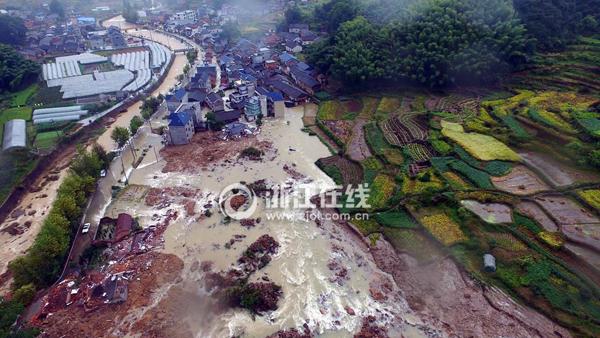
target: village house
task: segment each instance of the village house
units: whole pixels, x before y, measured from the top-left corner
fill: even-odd
[[[104,217],[99,221],[98,228],[93,241],[93,245],[100,246],[110,245],[119,242],[129,236],[135,228],[136,223],[132,216],[126,213],[119,213],[116,219],[109,217]]]
[[[207,95],[206,100],[207,101],[205,101],[208,107],[215,112],[222,111],[225,109],[224,104],[224,102],[222,98],[219,94],[212,92]]]
[[[183,112],[189,114],[192,119],[195,130],[205,130],[207,126],[206,125],[206,119],[202,110],[202,102],[187,102],[180,105],[176,111],[177,114]]]
[[[237,109],[233,110],[225,111],[216,111],[214,112],[215,122],[219,123],[226,124],[238,121],[242,115],[242,111]]]
[[[290,70],[290,76],[299,87],[311,95],[312,95],[319,90],[321,86],[319,82],[307,72],[301,70],[297,67],[292,67]]]
[[[290,33],[294,33],[299,34],[303,31],[305,30],[309,30],[309,25],[307,24],[290,24],[288,28],[288,30]]]
[[[177,112],[169,115],[169,123],[168,128],[165,133],[167,138],[167,142],[172,145],[181,145],[188,144],[192,138],[195,132],[194,122],[192,116],[187,112]]]

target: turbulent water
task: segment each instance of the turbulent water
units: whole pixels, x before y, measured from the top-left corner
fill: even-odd
[[[179,211],[180,215],[176,222],[170,225],[165,234],[165,252],[175,254],[184,260],[185,266],[180,285],[188,295],[184,304],[179,304],[182,313],[173,314],[184,322],[197,337],[242,335],[248,337],[263,337],[278,330],[306,325],[314,332],[326,337],[345,337],[359,328],[363,317],[371,314],[391,320],[400,316],[408,319],[410,311],[403,299],[376,302],[370,295],[370,281],[385,275],[377,269],[360,237],[332,222],[324,222],[320,227],[313,221],[305,221],[305,210],[287,211],[288,220],[267,220],[262,200],[254,217],[261,217],[262,222],[248,230],[235,221],[224,225],[222,214],[216,213],[208,218],[198,220],[198,215],[187,217],[182,207]],[[244,161],[225,164],[221,161],[195,173],[163,173],[164,161],[157,162],[153,153],[149,153],[139,167],[130,173],[130,184],[154,187],[185,187],[199,189],[201,193],[196,209],[215,199],[225,186],[242,181],[251,182],[262,179],[277,183],[283,183],[293,188],[306,183],[320,189],[329,189],[335,185],[315,164],[316,159],[330,155],[328,149],[315,137],[301,131],[302,126],[303,106],[286,111],[286,119],[266,121],[258,138],[272,142],[275,150],[262,161]],[[247,247],[259,237],[268,233],[280,243],[280,248],[269,264],[251,277],[254,281],[266,276],[275,283],[282,286],[283,296],[276,311],[254,319],[244,310],[215,310],[213,300],[203,289],[203,273],[196,268],[199,262],[212,261],[216,270],[225,270],[232,266]],[[133,198],[120,198],[105,210],[111,216],[125,211],[140,216],[140,224],[150,224],[154,213],[160,212]],[[347,278],[336,279],[330,267],[331,262],[348,269]],[[160,138],[148,134],[138,139],[138,145],[151,143],[158,147]],[[307,177],[294,179],[282,168],[287,165]],[[226,245],[236,235],[246,235],[241,241],[230,246]],[[119,171],[120,161],[113,164],[113,170]],[[405,333],[411,328],[407,326],[397,328]],[[162,292],[157,298],[168,297],[168,292]],[[92,217],[96,218],[105,211],[102,207],[98,213]],[[131,161],[130,156],[125,152],[125,162]],[[352,316],[347,309],[355,312]]]

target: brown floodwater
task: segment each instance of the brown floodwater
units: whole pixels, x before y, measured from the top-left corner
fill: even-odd
[[[136,190],[111,202],[105,211],[112,216],[125,211],[139,217],[142,225],[150,225],[153,215],[167,212],[146,205],[137,190],[150,188],[181,187],[199,189],[201,193],[196,205],[196,215],[187,216],[182,205],[173,204],[168,208],[176,208],[180,215],[169,227],[165,233],[164,252],[175,254],[185,262],[182,279],[176,286],[187,294],[184,301],[178,298],[180,312],[171,315],[184,323],[196,337],[219,337],[237,335],[245,337],[263,337],[284,328],[301,327],[305,323],[321,337],[346,337],[359,328],[363,317],[371,314],[394,322],[394,333],[409,336],[421,336],[418,327],[421,323],[402,298],[377,302],[370,294],[370,285],[374,279],[388,277],[374,265],[367,247],[361,239],[333,222],[326,221],[319,227],[314,221],[305,221],[304,210],[285,209],[286,218],[269,220],[262,200],[254,216],[263,219],[257,226],[246,229],[237,221],[224,224],[222,215],[213,207],[213,216],[199,219],[198,215],[206,204],[214,200],[225,186],[243,181],[248,182],[264,179],[274,183],[284,183],[296,190],[306,183],[314,189],[331,189],[335,183],[314,165],[316,160],[330,155],[329,150],[315,137],[301,131],[304,107],[287,109],[285,119],[266,120],[258,139],[272,141],[275,155],[261,161],[234,161],[227,164],[224,159],[196,173],[163,172],[164,160],[157,162],[153,153],[149,153],[137,169],[129,171],[129,180]],[[264,233],[276,238],[281,246],[271,262],[252,276],[253,281],[265,276],[283,288],[283,296],[276,311],[254,319],[246,310],[236,309],[216,311],[211,298],[203,289],[203,273],[194,267],[200,262],[211,261],[216,271],[231,268],[245,249]],[[328,265],[333,261],[348,269],[348,277],[340,281],[333,279],[334,273]],[[160,148],[158,136],[148,134],[146,128],[136,144],[143,147],[146,142]],[[167,285],[153,295],[155,304],[169,299],[173,285]],[[306,178],[291,179],[284,169],[284,165],[291,166]],[[236,235],[245,235],[243,239],[230,246],[226,245]],[[149,309],[139,309],[131,315],[138,318]],[[350,315],[346,308],[352,308],[356,314]]]

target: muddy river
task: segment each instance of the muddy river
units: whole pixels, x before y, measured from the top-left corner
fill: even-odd
[[[170,289],[176,289],[188,295],[183,299],[177,297],[178,306],[172,316],[179,318],[195,337],[219,337],[237,335],[248,337],[263,337],[284,328],[301,327],[305,324],[314,332],[324,337],[345,337],[359,329],[363,317],[372,315],[393,321],[398,334],[415,335],[419,321],[411,316],[409,307],[403,299],[376,301],[369,295],[374,279],[390,279],[375,266],[362,239],[333,222],[326,221],[320,226],[304,217],[304,210],[285,210],[285,220],[269,220],[262,200],[254,217],[261,217],[261,222],[255,227],[243,228],[237,220],[224,224],[222,214],[215,212],[211,217],[198,217],[198,213],[189,216],[181,205],[178,219],[169,226],[165,234],[164,252],[175,254],[185,262],[181,281],[173,285],[167,285],[154,295],[156,304],[175,298]],[[104,206],[96,206],[97,211],[90,214],[96,222],[103,213],[113,217],[122,212],[128,212],[140,218],[140,224],[150,224],[154,215],[162,211],[146,205],[141,197],[151,188],[182,187],[200,190],[200,196],[195,208],[200,212],[203,205],[215,199],[223,188],[232,183],[251,182],[262,179],[286,185],[294,189],[300,185],[328,189],[335,185],[314,163],[318,158],[329,156],[329,151],[318,139],[301,131],[304,106],[287,110],[285,119],[265,121],[257,140],[272,142],[272,148],[262,161],[239,161],[225,158],[195,172],[163,172],[165,161],[156,157],[152,149],[136,170],[126,169],[131,186],[126,193]],[[211,261],[215,270],[224,270],[232,266],[249,245],[263,234],[269,234],[277,240],[281,246],[269,265],[255,274],[251,280],[259,280],[265,276],[282,287],[284,293],[277,310],[265,316],[253,319],[248,311],[235,309],[215,310],[212,300],[203,287],[203,273],[194,268],[201,262]],[[115,160],[111,168],[114,179],[108,181],[102,190],[107,202],[110,198],[109,185],[123,178],[120,160]],[[148,133],[147,127],[136,142],[142,148],[149,144],[160,148],[160,137]],[[345,278],[335,279],[331,267],[332,261],[349,271]],[[294,179],[283,169],[286,165],[304,176]],[[124,162],[130,162],[131,153],[125,151]],[[230,245],[225,245],[237,235],[241,239]],[[140,315],[149,309],[139,309]]]

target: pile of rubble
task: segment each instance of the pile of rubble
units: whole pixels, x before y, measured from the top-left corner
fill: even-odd
[[[273,152],[273,148],[272,143],[265,141],[259,141],[255,135],[246,137],[228,140],[224,140],[220,137],[218,132],[210,132],[196,133],[190,143],[176,147],[167,147],[161,150],[161,155],[167,162],[162,172],[181,172],[196,173],[203,169],[206,170],[208,165],[217,163],[225,159],[232,158],[241,153],[246,148],[253,147],[267,154]]]
[[[85,313],[95,311],[108,305],[126,302],[129,294],[129,284],[132,280],[139,279],[139,275],[150,269],[156,256],[150,250],[164,247],[164,239],[163,235],[168,225],[178,217],[178,213],[170,208],[163,217],[159,217],[156,223],[142,230],[135,232],[118,242],[102,250],[101,256],[106,263],[99,268],[88,271],[76,272],[66,277],[59,283],[49,289],[48,293],[43,299],[42,305],[32,321],[38,325],[43,326],[45,321],[54,313],[74,307],[82,309]]]
[[[212,267],[211,264],[203,263],[203,268],[206,272],[205,279],[205,288],[210,291],[223,302],[233,306],[239,306],[244,307],[256,314],[261,314],[268,311],[273,311],[277,309],[277,303],[282,295],[281,287],[269,281],[267,277],[263,277],[264,282],[257,282],[247,283],[252,274],[266,266],[271,260],[271,256],[277,253],[280,244],[276,240],[270,236],[265,234],[259,238],[247,248],[237,262],[237,266],[226,271],[216,272],[210,271]]]

